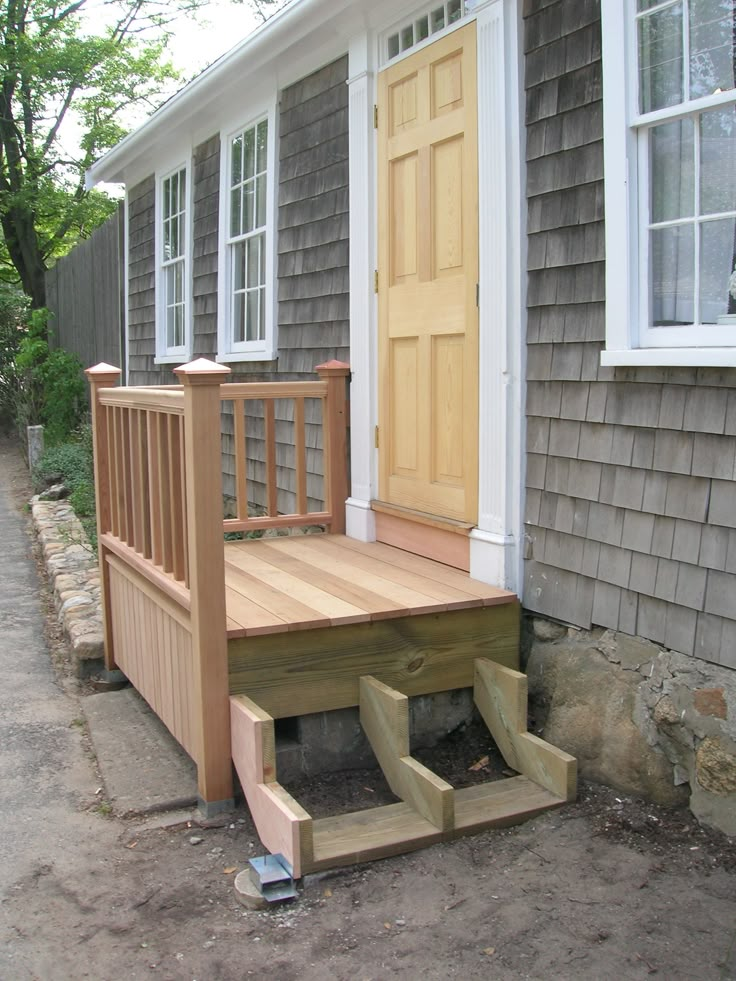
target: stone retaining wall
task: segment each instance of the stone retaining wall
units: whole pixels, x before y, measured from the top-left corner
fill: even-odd
[[[646,640],[607,630],[579,630],[535,619],[533,640],[526,668],[536,731],[543,733],[545,739],[577,757],[580,776],[665,804],[688,803],[697,819],[730,835],[736,835],[736,671],[662,648]]]
[[[32,518],[42,551],[60,623],[70,646],[75,673],[80,677],[86,677],[103,668],[104,650],[103,632],[100,605],[100,582],[97,557],[87,540],[85,533],[68,501],[44,501],[35,496],[31,502]]]

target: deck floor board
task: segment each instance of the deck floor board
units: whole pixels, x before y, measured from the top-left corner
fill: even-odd
[[[381,543],[366,543],[336,535],[313,535],[226,542],[225,563],[228,636],[232,638],[379,620],[515,602],[514,594],[477,581],[453,568]]]

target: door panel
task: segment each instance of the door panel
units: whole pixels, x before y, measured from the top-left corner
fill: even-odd
[[[467,522],[477,520],[477,478],[478,326],[476,286],[478,280],[476,54],[475,26],[472,22],[381,73],[379,84],[379,419],[381,436],[379,454],[379,495],[387,503]]]

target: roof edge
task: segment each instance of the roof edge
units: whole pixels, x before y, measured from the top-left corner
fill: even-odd
[[[321,11],[326,19],[334,8],[328,0],[293,0],[209,66],[199,75],[171,97],[149,117],[89,167],[85,176],[85,186],[88,191],[101,182],[120,183],[122,170],[135,159],[139,152],[144,149],[149,133],[168,121],[172,123],[196,104],[197,100],[221,79],[225,80],[235,66],[248,56],[254,58],[270,50],[273,56],[281,47],[293,41],[302,21],[314,28],[314,17]]]

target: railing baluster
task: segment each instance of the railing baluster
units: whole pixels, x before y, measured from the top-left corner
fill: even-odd
[[[170,448],[170,415],[160,414],[158,418],[158,422],[160,445],[160,467],[159,471],[161,510],[162,563],[163,571],[171,573],[174,569],[174,550],[172,528],[172,502]]]
[[[305,406],[304,398],[299,397],[294,399],[294,433],[296,480],[296,510],[298,514],[303,515],[307,514],[307,478],[306,455]]]
[[[121,485],[124,497],[126,535],[125,542],[135,548],[135,531],[132,486],[132,454],[130,409],[124,408],[121,414],[122,438],[123,451],[121,463]]]
[[[137,492],[140,498],[140,505],[142,513],[142,553],[146,559],[151,559],[152,553],[152,532],[148,440],[148,410],[140,409],[139,414],[139,428],[140,436],[138,446],[140,477]]]
[[[172,571],[175,578],[181,581],[185,580],[184,539],[184,516],[183,497],[184,491],[181,472],[183,444],[178,417],[169,416],[169,481],[171,501],[172,549],[173,566]]]
[[[123,417],[123,408],[114,407],[115,445],[115,483],[114,492],[117,500],[118,522],[118,537],[123,541],[127,541],[127,514],[125,492],[124,458],[125,454]]]
[[[246,455],[245,400],[241,399],[233,399],[234,425],[235,456],[237,515],[238,519],[243,520],[248,518]]]
[[[264,408],[266,463],[267,509],[269,517],[277,517],[277,485],[276,462],[275,417],[275,407],[273,399],[264,399]]]
[[[160,458],[159,421],[161,414],[157,412],[146,412],[148,448],[148,479],[147,490],[150,507],[151,559],[155,565],[162,565],[161,514],[160,477]]]
[[[323,490],[325,510],[329,512],[332,518],[334,514],[333,488],[329,476],[332,464],[331,453],[331,442],[329,438],[328,421],[328,401],[326,395],[320,402],[321,411],[322,433],[322,458]]]
[[[142,435],[140,413],[138,409],[130,409],[130,482],[133,512],[133,538],[132,545],[137,552],[144,554],[143,507],[141,455],[141,439]]]
[[[116,450],[115,409],[111,407],[105,407],[105,423],[108,453],[108,478],[106,491],[109,503],[110,525],[109,529],[100,528],[102,532],[109,530],[114,536],[119,536],[119,517],[117,493]]]
[[[179,453],[181,490],[181,503],[182,517],[180,526],[183,551],[183,578],[188,589],[190,583],[189,554],[188,508],[186,470],[186,452],[195,452],[194,447],[188,448],[185,438],[185,424],[184,415],[177,418],[178,424],[180,449]]]

